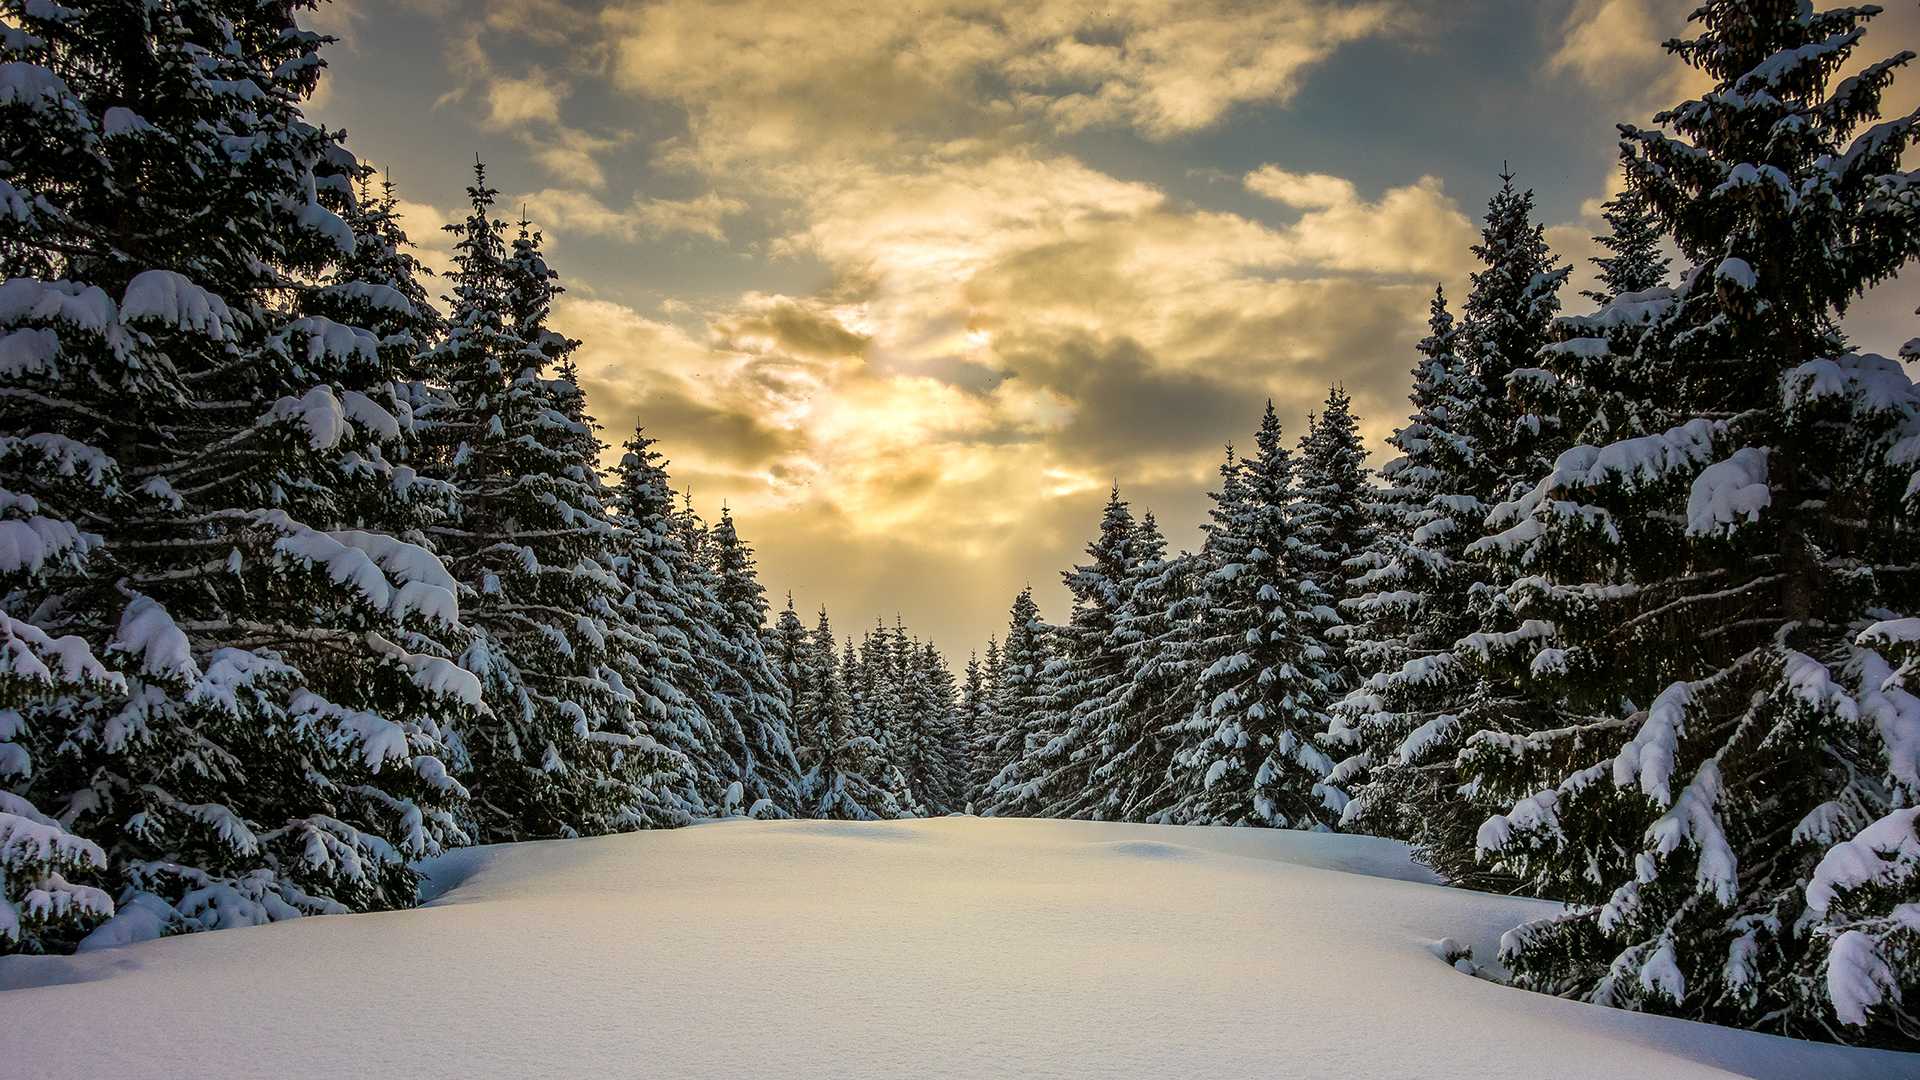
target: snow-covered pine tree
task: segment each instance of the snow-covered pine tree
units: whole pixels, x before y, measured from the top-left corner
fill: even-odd
[[[986,653],[979,666],[978,690],[973,690],[974,680],[969,674],[966,695],[973,702],[968,751],[969,774],[968,801],[976,813],[988,805],[991,782],[1005,763],[997,757],[997,749],[1005,738],[1008,722],[999,710],[1002,698],[1001,683],[1004,665],[1000,643],[997,636],[990,636]]]
[[[1481,243],[1472,248],[1487,266],[1475,275],[1457,345],[1471,371],[1450,383],[1450,390],[1475,395],[1449,412],[1448,425],[1465,438],[1452,465],[1466,482],[1443,509],[1449,523],[1423,525],[1426,535],[1458,526],[1465,530],[1443,545],[1461,544],[1484,533],[1483,508],[1515,496],[1565,444],[1562,409],[1541,407],[1555,383],[1551,373],[1537,366],[1569,272],[1547,248],[1543,226],[1532,220],[1532,192],[1515,193],[1511,173],[1502,173],[1503,186],[1490,201]],[[1536,697],[1510,666],[1511,654],[1537,639],[1539,628],[1518,618],[1503,587],[1514,577],[1511,568],[1459,560],[1460,592],[1450,599],[1472,615],[1464,635],[1446,649],[1386,675],[1403,695],[1392,720],[1378,734],[1405,733],[1387,754],[1390,769],[1418,759],[1432,782],[1414,785],[1424,803],[1402,807],[1417,834],[1411,837],[1419,857],[1455,883],[1488,890],[1509,887],[1512,882],[1481,864],[1475,856],[1476,820],[1493,808],[1471,787],[1462,788],[1453,764],[1463,740],[1477,732],[1522,733],[1554,727],[1565,720],[1555,701]],[[1341,739],[1350,722],[1344,720],[1328,738]],[[1403,721],[1422,713],[1428,718],[1413,727]]]
[[[615,515],[615,573],[624,589],[623,618],[638,633],[631,652],[641,669],[640,694],[646,731],[678,758],[672,801],[678,808],[673,823],[716,813],[733,774],[733,760],[710,717],[713,695],[702,657],[711,655],[722,636],[712,623],[712,598],[704,592],[707,575],[682,544],[678,510],[663,455],[653,448],[657,442],[638,430],[624,445],[607,504]]]
[[[416,877],[406,862],[464,838],[453,822],[463,794],[442,761],[444,726],[478,690],[436,647],[460,634],[452,580],[427,551],[392,535],[408,486],[386,483],[406,436],[376,335],[303,309],[353,253],[353,157],[299,114],[320,73],[320,37],[297,28],[294,3],[158,2],[149,5],[0,6],[0,159],[4,159],[0,324],[7,332],[0,419],[8,520],[38,539],[10,547],[7,610],[30,628],[87,646],[62,662],[75,673],[87,651],[117,675],[53,697],[9,690],[13,734],[35,757],[15,796],[99,848],[120,910],[94,940],[123,941],[165,932],[258,923],[295,914],[411,904]],[[17,941],[29,949],[72,945],[68,937]]]
[[[1463,420],[1483,396],[1469,359],[1461,352],[1461,331],[1438,288],[1430,307],[1429,335],[1416,346],[1422,357],[1413,371],[1411,420],[1386,441],[1403,455],[1381,467],[1385,487],[1374,507],[1380,532],[1355,561],[1354,596],[1343,603],[1354,624],[1344,643],[1363,680],[1335,708],[1327,742],[1345,756],[1331,778],[1352,796],[1342,816],[1343,826],[1410,841],[1417,855],[1454,881],[1466,881],[1479,867],[1444,855],[1468,849],[1486,812],[1459,795],[1452,771],[1457,749],[1468,733],[1459,729],[1474,680],[1453,654],[1454,643],[1476,627],[1468,598],[1482,567],[1464,558],[1464,547],[1479,535],[1487,507],[1475,492],[1476,445]]]
[[[1588,1000],[1798,1035],[1912,1046],[1920,1027],[1901,1006],[1920,986],[1920,939],[1897,905],[1920,901],[1920,844],[1913,805],[1920,796],[1920,704],[1905,687],[1907,643],[1919,634],[1911,567],[1913,447],[1920,446],[1920,398],[1897,361],[1848,354],[1835,320],[1861,288],[1891,276],[1920,250],[1916,174],[1899,170],[1920,116],[1873,124],[1885,88],[1910,51],[1835,83],[1876,8],[1816,12],[1793,0],[1713,0],[1693,14],[1699,36],[1668,47],[1716,80],[1713,91],[1655,117],[1667,131],[1625,128],[1628,178],[1694,268],[1634,344],[1660,393],[1656,434],[1569,449],[1530,491],[1489,518],[1507,531],[1479,543],[1527,573],[1509,592],[1517,610],[1552,634],[1530,663],[1539,683],[1598,715],[1595,721],[1522,737],[1475,736],[1462,758],[1479,786],[1514,801],[1479,834],[1484,855],[1575,910],[1511,933],[1502,954],[1522,984]]]
[[[1127,542],[1124,574],[1107,647],[1119,656],[1121,671],[1104,693],[1080,706],[1085,726],[1083,788],[1056,815],[1108,820],[1139,820],[1150,801],[1166,782],[1172,744],[1164,732],[1174,717],[1189,712],[1190,696],[1179,675],[1187,673],[1179,647],[1187,639],[1176,622],[1176,602],[1183,569],[1165,561],[1165,540],[1151,511],[1146,511]]]
[[[956,710],[956,725],[963,740],[967,767],[963,788],[963,807],[966,813],[974,813],[976,795],[982,783],[980,757],[997,737],[996,718],[992,712],[993,688],[989,680],[991,671],[998,665],[998,642],[996,636],[990,636],[985,666],[978,652],[971,653],[959,687],[959,698]]]
[[[1664,284],[1672,261],[1662,250],[1663,234],[1638,188],[1630,188],[1602,205],[1603,215],[1611,230],[1607,236],[1595,236],[1594,240],[1612,252],[1611,256],[1594,257],[1589,260],[1600,268],[1600,289],[1583,291],[1583,295],[1604,307],[1623,294],[1642,292]]]
[[[1062,573],[1074,603],[1069,623],[1057,629],[1058,652],[1042,676],[1049,723],[1029,741],[1013,775],[1002,779],[999,811],[1050,817],[1087,816],[1104,801],[1104,793],[1095,791],[1091,773],[1100,763],[1105,747],[1095,745],[1094,737],[1107,723],[1100,715],[1104,703],[1120,692],[1125,680],[1125,667],[1115,633],[1116,621],[1125,603],[1139,532],[1128,503],[1121,499],[1116,485],[1103,512],[1099,535],[1085,548],[1092,561]]]
[[[913,803],[926,809],[929,814],[942,815],[963,810],[967,801],[967,748],[955,681],[945,661],[932,644],[914,642],[907,651],[902,696],[903,715],[897,728],[898,762],[907,779]]]
[[[1514,192],[1511,173],[1501,173],[1502,187],[1490,200],[1481,242],[1471,250],[1487,265],[1472,275],[1473,286],[1465,304],[1461,348],[1474,369],[1480,395],[1474,409],[1455,423],[1473,437],[1477,450],[1474,465],[1483,500],[1491,502],[1508,499],[1544,473],[1563,444],[1556,416],[1529,412],[1513,387],[1535,377],[1537,352],[1549,339],[1553,319],[1560,307],[1558,296],[1570,273],[1546,245],[1543,225],[1532,220],[1533,192]]]
[[[624,684],[620,622],[624,589],[612,569],[614,532],[594,460],[599,444],[589,422],[566,415],[578,387],[545,377],[545,370],[578,344],[545,327],[557,286],[540,253],[538,235],[525,232],[509,250],[503,223],[490,216],[495,193],[476,163],[469,217],[448,229],[459,236],[448,332],[441,344],[420,359],[422,367],[442,389],[416,413],[425,427],[422,472],[455,488],[455,515],[428,532],[471,599],[468,622],[477,631],[460,662],[483,682],[486,708],[463,729],[477,835],[487,841],[602,833],[649,824],[642,778],[658,771],[660,749],[643,732],[635,696]]]
[[[754,816],[789,817],[799,773],[780,679],[763,648],[761,636],[766,620],[764,589],[756,578],[751,548],[740,540],[729,511],[724,506],[721,521],[710,530],[718,637],[712,642],[720,651],[708,669],[724,679],[714,688],[724,697],[732,722],[728,731],[738,730],[734,781],[742,785],[741,809]]]
[[[1043,621],[1029,585],[1018,594],[1010,608],[1008,636],[1001,650],[1001,673],[994,708],[1002,723],[998,738],[982,768],[992,768],[986,788],[978,798],[987,816],[1016,816],[1020,811],[1004,809],[1006,792],[1019,790],[1021,765],[1027,755],[1043,745],[1052,709],[1046,692],[1046,675],[1054,660],[1053,628]]]
[[[796,694],[795,736],[807,766],[798,784],[799,810],[806,817],[851,820],[874,820],[899,816],[898,808],[882,785],[876,783],[872,769],[884,761],[876,741],[854,729],[854,705],[848,687],[848,669],[856,664],[849,641],[845,660],[835,658],[837,645],[824,607],[808,642],[804,688]]]
[[[793,596],[789,591],[786,604],[771,626],[762,635],[762,647],[776,678],[782,705],[789,719],[789,738],[796,753],[796,765],[804,769],[805,763],[799,760],[801,741],[798,737],[799,701],[806,683],[807,632],[794,607]]]
[[[1378,529],[1371,508],[1376,495],[1366,464],[1366,452],[1348,396],[1341,387],[1331,387],[1323,408],[1310,422],[1310,430],[1301,438],[1295,504],[1292,510],[1292,527],[1297,547],[1296,570],[1324,596],[1324,610],[1318,610],[1311,631],[1317,643],[1335,659],[1332,665],[1340,676],[1340,694],[1357,685],[1357,670],[1346,660],[1343,641],[1349,629],[1338,613],[1338,606],[1352,595],[1349,580],[1354,570],[1347,564],[1372,545]]]
[[[1301,577],[1294,563],[1299,547],[1289,525],[1293,465],[1270,403],[1256,437],[1257,455],[1241,461],[1229,450],[1208,526],[1191,663],[1195,672],[1194,711],[1171,726],[1172,769],[1164,799],[1151,819],[1180,824],[1249,825],[1323,829],[1338,818],[1346,796],[1323,782],[1334,766],[1318,747],[1338,679],[1331,657],[1314,641],[1315,608],[1325,603],[1310,579]]]

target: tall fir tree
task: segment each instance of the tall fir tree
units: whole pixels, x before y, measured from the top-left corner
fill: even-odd
[[[1028,585],[1016,597],[1010,609],[1008,634],[1001,650],[1001,674],[994,709],[1004,724],[982,767],[992,769],[984,797],[986,815],[1011,816],[1018,812],[1001,810],[1006,792],[1021,784],[1021,764],[1031,752],[1043,745],[1050,714],[1045,678],[1054,661],[1052,628],[1044,622]]]
[[[1920,848],[1912,806],[1920,794],[1920,704],[1904,686],[1905,661],[1920,628],[1907,543],[1920,399],[1897,361],[1848,354],[1836,320],[1863,287],[1891,276],[1920,250],[1914,175],[1899,168],[1920,116],[1875,123],[1885,88],[1909,51],[1836,83],[1876,8],[1824,11],[1787,0],[1713,0],[1692,15],[1698,35],[1668,48],[1715,80],[1712,91],[1655,117],[1665,131],[1624,127],[1628,180],[1693,267],[1678,290],[1645,315],[1632,341],[1631,363],[1658,391],[1645,413],[1654,434],[1570,448],[1523,496],[1496,509],[1483,551],[1527,572],[1507,592],[1516,611],[1545,630],[1522,657],[1544,694],[1561,694],[1592,719],[1524,737],[1476,735],[1462,759],[1475,784],[1510,801],[1479,835],[1483,855],[1573,911],[1511,933],[1502,954],[1522,984],[1592,1001],[1792,1034],[1910,1047],[1920,1029],[1899,1004],[1920,987],[1920,943],[1898,906],[1920,900]]]
[[[321,313],[356,252],[353,156],[299,112],[320,74],[320,37],[297,27],[294,3],[158,2],[144,5],[7,5],[0,134],[5,361],[0,367],[0,500],[13,541],[1,566],[16,652],[0,707],[10,752],[4,827],[36,853],[8,873],[0,948],[65,949],[110,905],[58,882],[95,870],[119,908],[95,944],[329,911],[409,905],[417,878],[407,862],[465,838],[456,822],[465,792],[449,774],[448,722],[477,700],[477,688],[444,654],[462,636],[452,578],[425,549],[397,538],[416,492],[397,467],[408,436],[380,335]],[[40,874],[57,918],[13,906]]]
[[[1672,260],[1662,252],[1663,234],[1639,189],[1630,188],[1602,205],[1603,216],[1610,228],[1609,235],[1593,237],[1595,241],[1613,253],[1609,256],[1598,256],[1590,259],[1600,270],[1598,290],[1586,290],[1583,295],[1604,307],[1624,294],[1641,292],[1664,285]]]
[[[1294,466],[1270,403],[1256,438],[1256,454],[1241,462],[1228,453],[1201,557],[1205,560],[1191,665],[1195,670],[1194,711],[1173,727],[1172,775],[1154,819],[1179,824],[1247,825],[1325,829],[1342,811],[1344,794],[1322,782],[1334,766],[1318,746],[1338,677],[1335,658],[1314,642],[1315,608],[1325,605],[1313,583],[1299,574],[1300,546],[1289,521]]]
[[[1354,570],[1348,565],[1372,544],[1378,530],[1371,507],[1375,493],[1366,464],[1366,453],[1348,395],[1338,386],[1331,388],[1322,410],[1310,421],[1309,431],[1302,437],[1292,527],[1297,544],[1297,570],[1324,597],[1324,603],[1315,613],[1315,639],[1334,659],[1342,693],[1357,683],[1357,673],[1345,659],[1344,639],[1349,630],[1337,609],[1352,594],[1349,582]]]
[[[1464,557],[1465,546],[1479,535],[1487,507],[1476,490],[1477,444],[1465,421],[1483,395],[1473,366],[1463,350],[1462,331],[1438,289],[1430,306],[1429,335],[1417,345],[1422,358],[1413,370],[1412,418],[1387,441],[1402,454],[1380,469],[1385,486],[1373,510],[1380,528],[1373,542],[1356,560],[1355,595],[1344,603],[1354,625],[1345,642],[1349,659],[1365,678],[1337,705],[1327,742],[1343,756],[1331,779],[1352,796],[1343,813],[1342,825],[1409,841],[1420,858],[1454,881],[1497,888],[1470,857],[1473,838],[1487,811],[1460,794],[1451,769],[1460,744],[1470,732],[1461,727],[1474,681],[1454,654],[1454,643],[1476,627],[1469,599],[1481,568]]]
[[[1055,635],[1060,650],[1042,674],[1048,722],[1027,745],[1011,782],[1003,785],[1000,805],[1007,811],[1036,816],[1070,817],[1087,815],[1104,797],[1091,776],[1108,748],[1098,739],[1103,728],[1102,705],[1125,686],[1125,666],[1115,632],[1138,557],[1139,527],[1115,485],[1104,510],[1098,535],[1085,550],[1092,560],[1062,574],[1074,602],[1071,618]]]
[[[589,421],[566,415],[578,388],[545,372],[578,344],[545,326],[557,286],[539,251],[539,236],[525,231],[509,249],[505,224],[490,216],[495,195],[476,164],[469,217],[447,228],[459,237],[447,336],[420,363],[440,391],[416,412],[425,429],[422,471],[454,488],[455,515],[428,531],[469,597],[474,638],[460,659],[484,684],[485,708],[463,731],[478,837],[490,841],[600,833],[649,824],[643,779],[662,764],[622,674],[621,584],[612,569],[614,531],[594,461],[599,445]]]

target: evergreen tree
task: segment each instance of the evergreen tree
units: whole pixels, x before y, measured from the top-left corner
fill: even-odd
[[[1324,605],[1320,593],[1295,567],[1299,546],[1288,521],[1293,465],[1270,404],[1257,436],[1257,456],[1240,462],[1229,451],[1207,533],[1192,661],[1196,674],[1193,713],[1173,727],[1172,776],[1155,819],[1171,823],[1326,828],[1344,806],[1343,794],[1321,782],[1334,766],[1317,747],[1338,677],[1332,657],[1313,641],[1314,608]]]
[[[1349,563],[1370,546],[1377,532],[1370,506],[1376,495],[1365,464],[1366,454],[1348,396],[1340,387],[1332,387],[1322,411],[1310,421],[1310,431],[1301,438],[1299,471],[1292,525],[1298,551],[1297,570],[1326,599],[1323,607],[1315,612],[1314,638],[1317,644],[1337,660],[1334,666],[1341,676],[1341,693],[1358,682],[1341,644],[1348,631],[1336,609],[1351,595]]]
[[[885,788],[884,757],[876,740],[856,729],[849,677],[857,666],[849,639],[845,659],[836,660],[836,645],[827,612],[823,607],[808,642],[803,689],[796,693],[795,733],[806,768],[797,785],[800,811],[807,817],[852,820],[874,820],[899,816],[899,809]]]
[[[1590,260],[1600,268],[1600,289],[1584,291],[1584,295],[1604,307],[1625,294],[1642,292],[1660,286],[1665,280],[1672,260],[1661,251],[1662,233],[1649,209],[1644,196],[1637,188],[1631,188],[1603,205],[1603,216],[1610,226],[1610,234],[1593,238],[1613,253],[1610,257],[1595,257]]]
[[[779,677],[763,648],[761,636],[766,618],[764,591],[754,572],[752,550],[739,539],[730,512],[723,508],[722,519],[711,531],[714,568],[714,600],[717,605],[720,653],[709,669],[722,677],[730,731],[737,731],[736,780],[743,787],[741,804],[754,816],[789,817],[799,773]]]
[[[1046,674],[1053,661],[1052,629],[1042,620],[1030,586],[1020,592],[1011,607],[1008,636],[1001,650],[1001,675],[994,708],[1004,725],[984,767],[994,767],[988,786],[986,815],[1012,816],[1002,809],[1009,792],[1016,792],[1021,784],[1021,765],[1028,755],[1043,746],[1050,712],[1045,683]]]
[[[1085,741],[1084,786],[1064,809],[1064,816],[1090,817],[1099,820],[1138,820],[1166,782],[1172,744],[1164,731],[1176,716],[1184,716],[1190,700],[1178,677],[1187,671],[1168,655],[1177,649],[1175,598],[1181,568],[1166,561],[1164,538],[1151,511],[1147,511],[1130,538],[1108,649],[1119,656],[1121,672],[1104,693],[1082,706],[1088,733]]]
[[[649,789],[659,792],[660,807],[653,824],[674,825],[716,812],[730,763],[702,705],[706,684],[696,652],[697,643],[715,639],[718,632],[702,620],[706,607],[682,585],[699,577],[678,538],[675,503],[664,460],[652,440],[639,431],[625,443],[606,505],[615,515],[615,554],[611,566],[624,594],[620,601],[621,620],[634,631],[626,652],[635,666],[633,692],[638,700],[645,734],[671,755]]]
[[[1417,347],[1423,357],[1413,371],[1412,418],[1387,441],[1403,454],[1380,469],[1386,486],[1373,510],[1381,526],[1372,545],[1356,559],[1355,596],[1344,603],[1355,623],[1345,642],[1349,658],[1365,679],[1336,706],[1327,742],[1346,755],[1330,779],[1353,796],[1342,814],[1342,825],[1409,841],[1417,857],[1454,882],[1500,892],[1516,883],[1509,877],[1492,877],[1473,857],[1473,839],[1490,809],[1459,789],[1453,763],[1466,736],[1477,683],[1453,647],[1479,625],[1470,602],[1483,568],[1463,555],[1467,544],[1479,536],[1487,508],[1476,488],[1478,445],[1465,422],[1484,395],[1455,321],[1439,289],[1430,307],[1429,334]]]
[[[1101,747],[1094,745],[1102,703],[1122,687],[1125,671],[1115,632],[1136,558],[1138,527],[1116,484],[1103,513],[1099,536],[1085,549],[1092,561],[1062,574],[1075,603],[1070,621],[1056,632],[1059,651],[1042,675],[1047,722],[1044,728],[1032,732],[1014,773],[1002,780],[998,808],[1038,816],[1080,816],[1089,812],[1088,802],[1098,803],[1103,795],[1094,788],[1091,772],[1100,762]]]
[[[963,701],[970,711],[968,758],[969,772],[968,803],[977,811],[987,806],[991,782],[1005,764],[997,757],[997,747],[1004,741],[1008,727],[1007,718],[1000,713],[1004,665],[999,639],[990,635],[985,658],[978,664],[970,664]]]
[[[449,331],[421,363],[444,390],[417,413],[427,426],[425,471],[457,492],[454,518],[428,531],[472,600],[469,621],[476,634],[460,661],[482,681],[486,708],[464,731],[479,838],[491,841],[598,833],[648,824],[642,777],[659,766],[622,675],[621,584],[611,570],[613,531],[594,461],[599,445],[590,424],[564,411],[577,388],[548,379],[543,371],[578,344],[544,326],[557,287],[538,250],[538,235],[523,233],[509,253],[482,167],[476,165],[469,218],[448,228],[460,237]]]
[[[1655,434],[1569,448],[1524,496],[1495,509],[1482,551],[1524,570],[1507,599],[1540,633],[1518,656],[1544,695],[1560,694],[1589,719],[1527,736],[1475,735],[1462,760],[1476,787],[1510,801],[1478,836],[1484,856],[1574,910],[1512,933],[1502,955],[1522,984],[1587,1000],[1793,1034],[1910,1046],[1920,1029],[1898,1003],[1920,988],[1919,942],[1896,908],[1920,899],[1912,805],[1920,795],[1920,706],[1903,684],[1916,607],[1909,561],[1911,442],[1920,431],[1920,399],[1896,361],[1847,354],[1836,318],[1864,286],[1889,277],[1920,249],[1910,174],[1897,171],[1920,116],[1867,125],[1905,52],[1832,86],[1876,8],[1816,12],[1788,0],[1713,0],[1694,14],[1699,36],[1668,47],[1716,80],[1711,93],[1656,116],[1664,131],[1625,127],[1628,180],[1694,267],[1622,358],[1660,390],[1645,412]]]
[[[967,748],[956,684],[945,661],[931,643],[916,644],[907,651],[897,760],[907,779],[913,803],[936,815],[962,811],[967,803]]]
[[[1532,221],[1533,192],[1515,193],[1511,173],[1502,173],[1503,186],[1490,201],[1480,244],[1471,249],[1487,266],[1472,275],[1473,287],[1465,304],[1462,349],[1473,367],[1480,398],[1456,423],[1476,440],[1475,479],[1484,501],[1506,500],[1546,470],[1560,447],[1557,417],[1525,410],[1514,386],[1537,377],[1536,354],[1548,340],[1552,321],[1560,306],[1557,294],[1571,272],[1549,250],[1544,238],[1544,225]]]
[[[393,462],[405,455],[405,418],[390,390],[392,354],[375,334],[320,313],[356,249],[353,156],[299,113],[320,72],[320,37],[297,28],[294,3],[157,2],[145,5],[6,5],[5,90],[0,95],[0,260],[8,277],[0,304],[8,348],[0,372],[0,499],[12,540],[0,568],[19,652],[0,707],[12,747],[6,824],[25,861],[8,860],[9,948],[67,948],[105,904],[58,881],[96,867],[118,904],[100,942],[413,901],[416,874],[406,863],[463,839],[447,722],[478,700],[477,687],[445,655],[462,634],[452,578],[424,548],[395,538],[415,493]],[[54,886],[40,910],[10,906],[35,877]],[[50,680],[27,671],[26,657],[51,647]]]

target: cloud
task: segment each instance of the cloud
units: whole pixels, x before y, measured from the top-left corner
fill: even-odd
[[[1548,77],[1576,77],[1591,88],[1612,96],[1623,108],[1643,114],[1711,89],[1711,80],[1665,51],[1663,42],[1686,33],[1686,6],[1643,0],[1576,0],[1564,23],[1561,43],[1543,67]]]
[[[723,244],[727,238],[721,227],[722,218],[743,212],[748,206],[740,200],[722,197],[713,192],[688,200],[652,199],[636,193],[631,205],[621,210],[611,209],[586,192],[550,187],[523,197],[529,215],[551,231],[612,237],[629,241],[681,232],[706,236]]]
[[[803,6],[776,0],[666,0],[654,3],[615,3],[600,13],[611,43],[611,70],[616,84],[631,93],[678,104],[688,112],[689,140],[680,148],[685,160],[710,169],[724,162],[819,155],[823,151],[886,153],[959,137],[979,138],[1022,126],[1058,133],[1107,126],[1160,140],[1212,126],[1237,104],[1288,100],[1305,71],[1348,42],[1405,29],[1412,22],[1392,0],[1342,5],[1313,0],[1115,0],[1097,5],[1059,0],[945,0],[907,7],[887,0],[830,0]]]

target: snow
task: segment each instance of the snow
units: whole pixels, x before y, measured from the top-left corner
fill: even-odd
[[[356,239],[351,228],[344,220],[317,203],[309,202],[300,207],[297,218],[301,225],[315,230],[332,241],[341,254],[351,255],[355,251]]]
[[[230,340],[234,335],[232,329],[234,316],[222,299],[206,291],[178,273],[161,270],[149,270],[136,275],[128,285],[120,306],[120,318],[123,323],[138,319],[153,319],[165,325],[204,333],[213,340]]]
[[[418,317],[418,311],[410,300],[396,289],[386,285],[356,281],[329,285],[318,291],[321,296],[334,297],[363,301],[373,309],[395,312],[411,317]]]
[[[189,640],[173,621],[164,607],[150,597],[136,594],[124,611],[111,647],[142,658],[142,674],[181,679],[192,684],[200,679],[200,672],[192,658]]]
[[[59,337],[50,330],[28,328],[15,331],[0,339],[0,375],[14,377],[46,371],[52,368],[60,347]]]
[[[1870,824],[1851,840],[1835,845],[1825,853],[1806,889],[1808,907],[1817,913],[1826,914],[1841,888],[1853,889],[1870,884],[1893,886],[1913,876],[1916,863],[1920,863],[1920,835],[1916,835],[1916,815],[1920,815],[1920,808],[1896,809]]]
[[[1828,968],[1828,989],[1837,1015],[1843,1023],[1864,1026],[1868,1020],[1867,1010],[1880,1004],[1890,995],[1898,999],[1898,979],[1878,952],[1873,937],[1856,930],[1848,930],[1833,942]]]
[[[88,536],[70,523],[36,516],[24,521],[13,519],[0,520],[0,572],[12,573],[23,569],[37,573],[48,560],[70,551],[83,551],[90,547]]]
[[[63,281],[45,282],[28,278],[13,278],[0,287],[0,324],[12,324],[27,318],[63,321],[84,329],[107,332],[116,319],[113,303],[104,291],[95,286],[85,286]]]
[[[1490,963],[1504,932],[1559,911],[1558,905],[1437,887],[1392,841],[1324,834],[1043,820],[940,818],[876,823],[729,820],[670,831],[454,851],[429,865],[435,902],[420,910],[302,919],[61,956],[0,958],[0,1061],[40,1080],[106,1076],[579,1078],[597,1076],[843,1078],[1287,1077],[1291,1080],[1614,1080],[1619,1077],[1892,1080],[1920,1070],[1918,1056],[1815,1044],[1592,1006],[1500,986],[1455,968]]]
[[[325,567],[331,581],[351,584],[370,604],[402,619],[414,614],[452,626],[458,625],[457,583],[438,558],[424,548],[384,534],[353,530],[322,532],[300,524],[281,511],[258,511],[252,516],[288,534],[275,543],[275,550],[299,561]],[[402,584],[395,590],[386,579],[388,573]]]
[[[1642,792],[1664,807],[1672,803],[1669,781],[1674,762],[1674,754],[1685,731],[1686,708],[1692,701],[1692,689],[1685,681],[1672,684],[1655,699],[1641,728],[1613,759],[1612,767],[1615,786],[1624,788],[1633,785],[1637,780]]]
[[[1732,531],[1743,521],[1750,522],[1757,520],[1761,511],[1771,505],[1767,449],[1761,446],[1738,449],[1729,459],[1710,465],[1695,478],[1690,491],[1687,512],[1689,534],[1700,535]]]
[[[47,67],[23,61],[0,62],[0,105],[19,103],[32,105],[43,99],[58,100],[72,97],[65,83]]]

